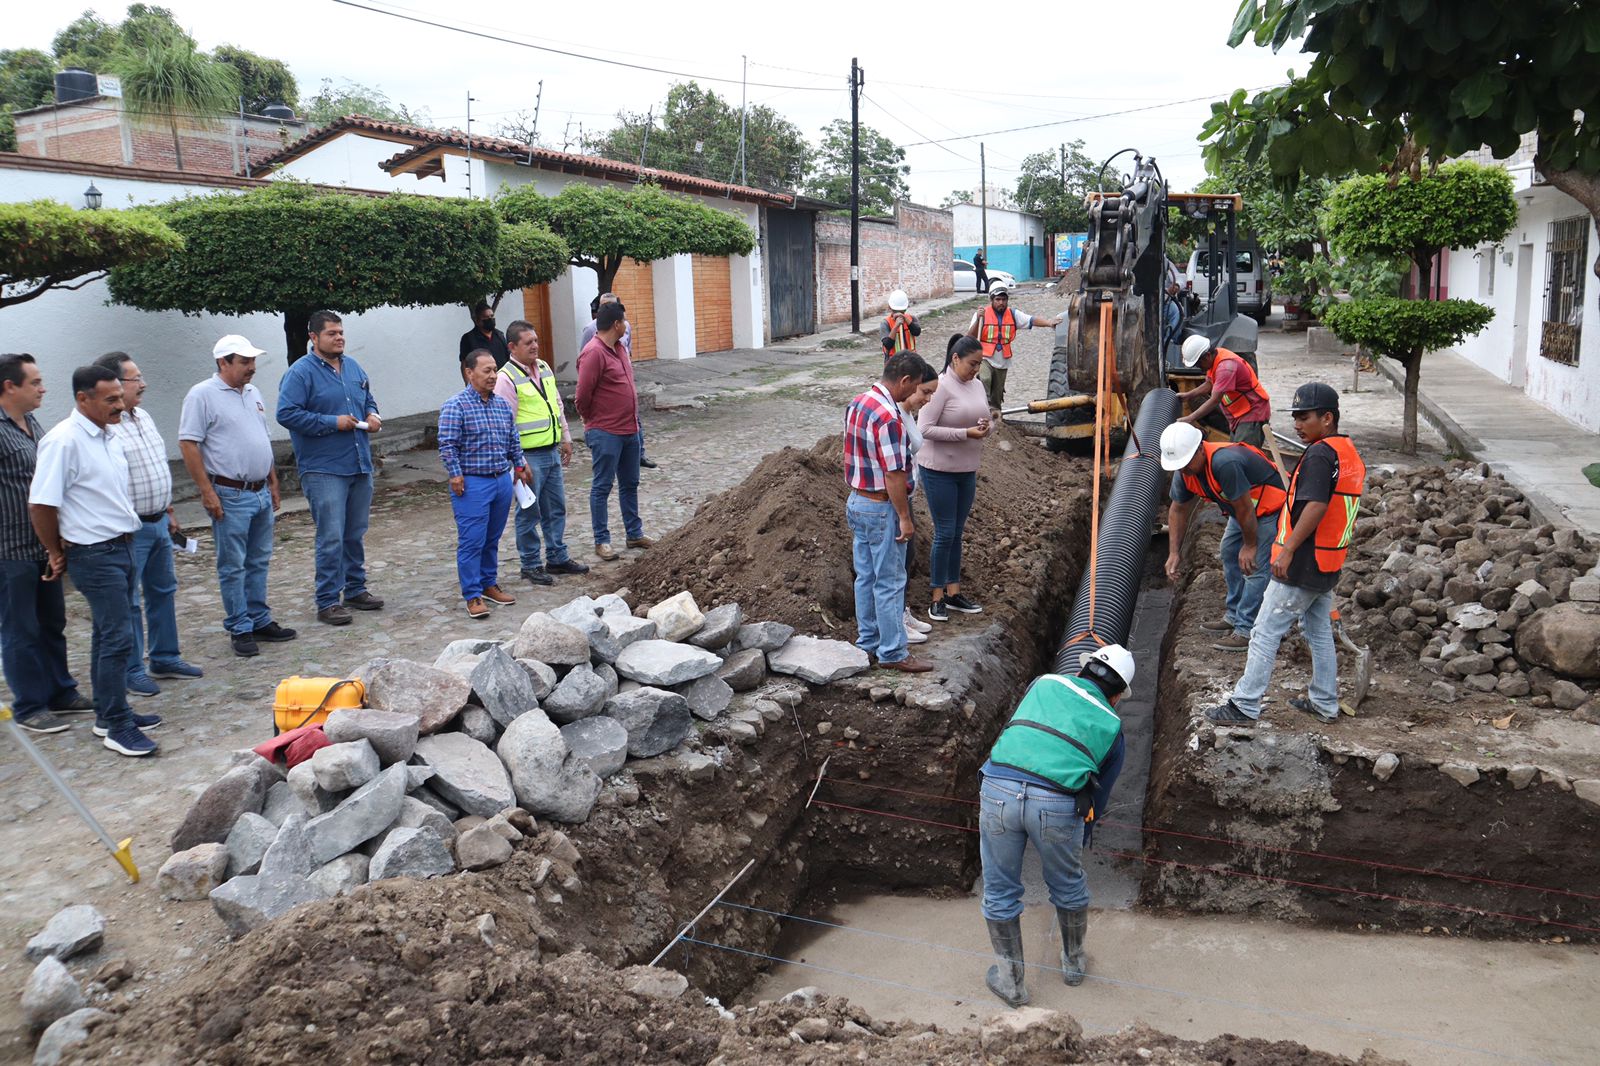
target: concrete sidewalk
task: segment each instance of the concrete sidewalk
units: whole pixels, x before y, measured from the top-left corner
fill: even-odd
[[[1420,382],[1420,415],[1438,430],[1455,451],[1488,463],[1524,492],[1548,523],[1570,523],[1594,537],[1600,537],[1600,491],[1582,473],[1583,466],[1600,461],[1600,435],[1591,433],[1528,398],[1523,391],[1512,386],[1451,350],[1425,355]],[[1389,359],[1378,359],[1379,371],[1403,388],[1404,368]]]

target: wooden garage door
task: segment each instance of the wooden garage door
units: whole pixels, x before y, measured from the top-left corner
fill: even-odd
[[[627,258],[617,273],[612,289],[623,302],[631,329],[632,358],[635,362],[657,358],[652,267]]]
[[[696,255],[692,257],[696,343],[696,353],[724,351],[733,348],[733,330],[731,300],[730,263],[728,258]]]
[[[547,284],[522,289],[523,312],[521,317],[532,325],[536,331],[540,342],[540,358],[554,368],[554,350],[550,343],[551,331],[551,318],[549,288]]]

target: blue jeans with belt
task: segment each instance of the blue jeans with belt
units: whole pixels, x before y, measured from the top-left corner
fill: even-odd
[[[91,663],[96,725],[112,731],[132,726],[132,711],[126,697],[127,667],[133,651],[132,611],[135,583],[130,538],[121,538],[91,545],[68,545],[65,551],[68,571],[73,583],[88,602],[92,617]]]
[[[270,489],[265,486],[253,491],[217,485],[215,490],[224,511],[223,517],[212,522],[217,555],[217,569],[224,614],[224,627],[230,635],[248,635],[272,623],[272,616],[267,603],[267,575],[273,550],[274,520]]]
[[[592,474],[590,505],[593,538],[596,545],[609,544],[611,539],[608,521],[609,499],[613,483],[617,484],[620,507],[627,539],[637,539],[645,535],[638,507],[638,489],[640,474],[640,441],[638,433],[621,435],[589,427],[584,435],[592,456]]]
[[[147,647],[151,669],[180,659],[179,631],[176,618],[175,597],[177,589],[173,550],[167,514],[163,513],[154,521],[142,523],[132,541],[132,563],[136,579],[131,610],[133,625],[133,650],[128,669],[130,678],[145,672],[145,655]]]
[[[980,793],[980,855],[983,879],[982,911],[987,920],[1008,921],[1019,916],[1023,909],[1022,863],[1026,846],[1031,843],[1039,854],[1051,903],[1059,909],[1080,909],[1088,906],[1089,893],[1081,856],[1084,820],[1077,812],[1076,797],[1034,784],[983,777]]]
[[[905,563],[904,546],[896,540],[899,530],[899,519],[891,502],[873,500],[851,491],[847,503],[847,519],[852,532],[852,549],[855,574],[854,593],[858,633],[857,646],[885,664],[907,659],[907,641],[904,627]]]
[[[37,561],[0,560],[0,665],[13,698],[13,712],[18,721],[67,704],[78,697],[77,683],[68,671],[64,596],[61,581],[44,582],[45,564]]]
[[[459,582],[463,599],[469,601],[480,597],[485,589],[497,585],[499,544],[508,518],[513,497],[512,476],[508,471],[495,475],[465,475],[463,495],[451,495],[450,499],[458,533],[457,561]]]
[[[517,508],[515,516],[515,536],[522,570],[533,571],[547,564],[557,564],[569,561],[570,555],[564,540],[566,513],[564,486],[564,471],[560,461],[560,445],[552,445],[523,451],[532,479],[531,487],[536,496],[536,502],[528,508]],[[544,560],[541,562],[541,531],[543,535]]]
[[[370,472],[352,475],[306,472],[301,474],[302,489],[309,505],[315,529],[316,608],[320,611],[356,596],[367,590],[365,569],[364,536],[370,522],[370,508],[373,496],[373,476]]]

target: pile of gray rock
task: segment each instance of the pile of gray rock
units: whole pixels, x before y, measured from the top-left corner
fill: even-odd
[[[541,819],[569,824],[587,821],[609,779],[620,780],[628,761],[672,756],[693,781],[715,774],[716,760],[694,750],[704,740],[751,743],[804,689],[790,682],[768,683],[769,672],[823,685],[867,669],[867,656],[851,644],[805,636],[778,622],[747,623],[737,603],[702,612],[685,591],[636,614],[623,596],[579,597],[556,610],[531,614],[511,641],[457,640],[428,665],[401,659],[373,659],[352,674],[365,684],[365,707],[332,713],[323,730],[331,743],[288,772],[248,750],[198,798],[171,839],[174,854],[159,872],[158,889],[169,900],[209,899],[229,929],[239,935],[305,902],[337,895],[369,881],[401,876],[424,878],[503,864]],[[637,787],[621,782],[615,793],[637,800]]]
[[[1402,648],[1440,678],[1428,688],[1433,698],[1452,703],[1466,691],[1530,700],[1535,706],[1553,707],[1596,720],[1594,695],[1600,681],[1600,547],[1574,529],[1535,524],[1526,498],[1486,465],[1461,463],[1404,473],[1383,469],[1371,471],[1340,593],[1349,599],[1352,626],[1375,648]]]
[[[91,905],[77,904],[60,910],[26,945],[25,956],[36,964],[25,985],[20,1001],[24,1020],[30,1032],[39,1036],[33,1061],[36,1066],[55,1066],[69,1049],[86,1040],[90,1029],[112,1015],[90,1004],[103,1001],[133,974],[131,966],[121,958],[101,964],[85,984],[65,964],[92,954],[102,948],[106,926],[105,917]]]

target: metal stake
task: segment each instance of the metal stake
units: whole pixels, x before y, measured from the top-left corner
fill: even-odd
[[[724,897],[754,864],[755,859],[751,859],[745,865],[702,910],[691,919],[648,965],[655,966],[684,936],[703,917]]]

